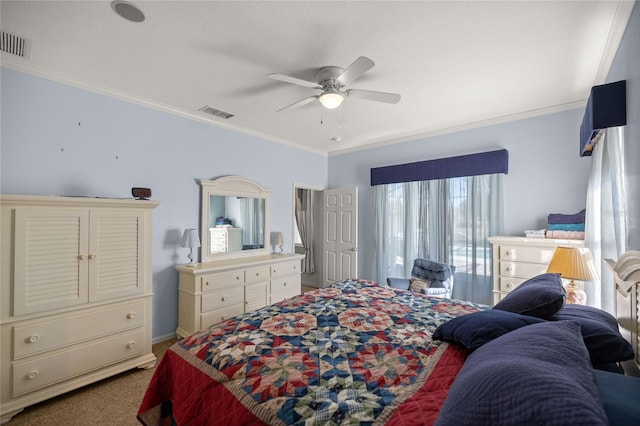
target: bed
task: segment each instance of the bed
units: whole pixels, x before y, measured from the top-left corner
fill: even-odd
[[[225,321],[189,336],[171,347],[159,363],[138,412],[138,420],[145,425],[202,425],[385,424],[389,425],[474,424],[609,424],[592,368],[595,350],[606,354],[594,361],[609,365],[611,348],[589,348],[580,322],[569,320],[576,312],[564,312],[564,293],[560,279],[556,274],[546,274],[540,279],[533,279],[499,309],[462,301],[440,298],[383,286],[367,280],[346,280]],[[630,357],[628,350],[614,356]]]

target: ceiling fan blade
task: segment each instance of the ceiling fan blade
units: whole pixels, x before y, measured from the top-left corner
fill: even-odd
[[[350,89],[345,92],[349,98],[350,97],[365,99],[375,101],[387,103],[394,104],[398,103],[401,98],[401,94],[383,92],[354,89]]]
[[[281,74],[277,73],[268,74],[268,78],[305,87],[314,88],[321,88],[317,82],[312,82]]]
[[[336,80],[338,82],[342,85],[345,86],[356,80],[358,78],[363,74],[375,66],[375,63],[370,59],[362,56],[358,58],[341,73]]]
[[[318,99],[318,96],[310,96],[294,103],[281,108],[276,111],[276,112],[280,112],[287,109],[300,107],[307,104],[312,102]]]

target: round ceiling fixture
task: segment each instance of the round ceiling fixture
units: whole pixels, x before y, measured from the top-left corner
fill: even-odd
[[[136,6],[129,2],[122,0],[116,0],[111,3],[111,6],[115,13],[127,20],[133,22],[141,22],[145,20],[145,17],[142,11]]]

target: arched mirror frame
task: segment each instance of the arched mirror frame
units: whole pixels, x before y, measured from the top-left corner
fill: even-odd
[[[200,183],[202,188],[201,211],[201,261],[204,262],[235,258],[265,255],[270,254],[269,205],[271,190],[248,178],[240,176],[226,176],[211,180],[200,179]],[[264,244],[263,248],[221,253],[211,253],[211,238],[209,229],[210,225],[210,196],[225,196],[255,198],[260,198],[264,199]]]

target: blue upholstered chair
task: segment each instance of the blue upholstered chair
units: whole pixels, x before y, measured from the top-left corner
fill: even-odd
[[[419,258],[414,261],[411,276],[431,283],[429,287],[422,290],[422,293],[433,296],[451,298],[455,271],[455,266],[444,263]],[[402,278],[387,278],[387,284],[392,287],[400,289],[409,290],[411,280]]]

